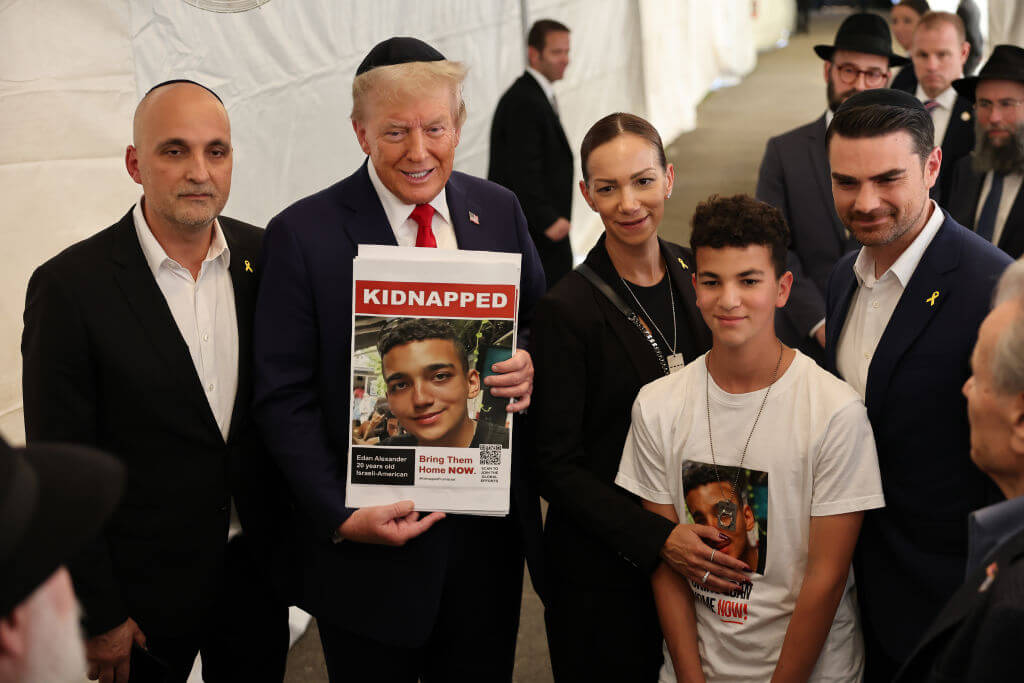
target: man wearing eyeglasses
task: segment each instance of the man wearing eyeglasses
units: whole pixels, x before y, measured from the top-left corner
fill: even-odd
[[[961,96],[974,104],[975,113],[976,141],[973,154],[960,160],[953,171],[952,186],[947,207],[954,219],[996,245],[1016,260],[1024,254],[1024,141],[1024,49],[1011,45],[998,45],[977,76],[953,81],[953,86]]]
[[[787,268],[794,273],[794,283],[788,304],[776,314],[776,331],[782,340],[822,363],[825,340],[825,289],[832,268],[842,255],[858,247],[835,213],[825,139],[825,132],[834,112],[842,102],[857,92],[886,86],[890,77],[890,68],[908,63],[907,59],[894,54],[891,49],[891,35],[886,21],[876,14],[863,13],[850,15],[840,26],[833,45],[818,45],[813,49],[823,61],[828,107],[823,115],[812,122],[769,140],[761,163],[756,198],[780,208],[792,232]]]

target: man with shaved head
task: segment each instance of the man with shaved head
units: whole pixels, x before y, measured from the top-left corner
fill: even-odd
[[[98,447],[119,457],[126,470],[124,497],[97,541],[67,563],[83,608],[89,679],[105,682],[185,681],[200,651],[205,681],[281,681],[287,649],[287,610],[262,574],[275,518],[286,518],[269,498],[271,474],[250,421],[250,337],[262,229],[219,215],[229,196],[232,166],[231,130],[226,109],[217,94],[196,82],[176,80],[154,86],[139,103],[125,160],[128,175],[144,189],[140,200],[118,223],[70,247],[38,268],[29,281],[22,348],[25,425],[28,441],[63,441]],[[228,541],[233,501],[245,530]]]

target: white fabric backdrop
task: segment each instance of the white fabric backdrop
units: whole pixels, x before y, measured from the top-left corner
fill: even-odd
[[[65,247],[118,220],[141,193],[123,169],[124,147],[130,140],[130,116],[139,97],[154,83],[173,77],[190,77],[216,88],[228,105],[236,151],[233,188],[225,213],[261,225],[291,201],[342,178],[363,162],[349,122],[351,77],[369,47],[391,35],[417,35],[471,68],[465,91],[469,112],[456,160],[457,169],[485,176],[490,116],[498,98],[524,66],[522,27],[543,16],[558,19],[572,28],[572,65],[556,89],[569,142],[577,149],[588,126],[605,113],[623,109],[650,117],[667,141],[696,125],[695,108],[710,87],[742,76],[755,66],[755,51],[785,39],[792,16],[790,0],[757,0],[758,16],[752,19],[752,0],[437,0],[428,3],[405,0],[273,0],[260,9],[238,14],[206,13],[178,0],[0,0],[0,187],[0,203],[5,209],[0,239],[0,433],[19,443],[23,438],[20,387],[20,335],[25,286],[33,268]],[[594,242],[600,226],[580,201],[574,208],[574,245],[581,254]]]

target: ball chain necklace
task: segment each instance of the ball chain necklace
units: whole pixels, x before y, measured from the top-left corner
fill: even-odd
[[[722,498],[715,504],[714,509],[718,525],[721,530],[734,531],[736,527],[736,521],[738,513],[738,506],[724,492],[715,454],[712,435],[709,387],[710,381],[709,355],[705,358],[706,376],[706,381],[705,385],[708,432],[711,455],[717,481]],[[766,403],[770,391],[777,379],[785,346],[779,341],[780,350],[777,362],[770,381],[766,389],[752,427],[744,445],[732,484],[732,491],[736,499],[739,500],[738,484],[748,447]]]
[[[670,305],[672,317],[673,340],[670,346],[666,336],[660,329],[657,324],[638,299],[627,281],[620,274],[620,279],[628,292],[643,313],[645,318],[663,340],[666,347],[672,350],[666,359],[670,372],[674,372],[684,365],[682,353],[677,353],[676,348],[678,339],[676,313],[674,301],[674,294],[670,274],[666,265],[664,278],[667,282],[670,296]]]

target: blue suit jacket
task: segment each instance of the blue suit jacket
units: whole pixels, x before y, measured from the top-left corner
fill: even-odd
[[[286,208],[269,223],[265,240],[262,275],[254,326],[255,414],[268,448],[285,473],[298,506],[306,513],[298,530],[303,551],[300,605],[319,618],[386,643],[415,647],[426,640],[440,601],[450,534],[444,521],[400,549],[352,542],[332,543],[331,534],[352,512],[344,503],[350,423],[350,388],[352,265],[359,244],[397,244],[365,164],[353,175]],[[522,253],[520,327],[526,330],[534,304],[544,290],[544,274],[515,194],[493,183],[453,172],[445,191],[457,240],[461,249]],[[527,490],[516,439],[513,439],[512,508],[521,523],[528,557],[539,556],[540,522],[538,498]],[[469,222],[470,211],[478,217],[479,224]],[[537,564],[530,562],[536,585]]]
[[[1010,259],[1002,252],[946,216],[914,272],[880,340],[869,369],[865,401],[877,445],[886,507],[867,512],[855,555],[855,572],[865,631],[871,630],[895,660],[904,660],[931,621],[963,580],[967,550],[967,513],[1002,497],[994,486],[971,462],[966,403],[960,389],[970,374],[969,361],[980,324],[989,311],[993,288]],[[853,268],[856,251],[839,260],[827,288],[827,368],[838,376],[835,352],[857,283]]]

